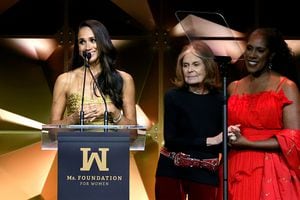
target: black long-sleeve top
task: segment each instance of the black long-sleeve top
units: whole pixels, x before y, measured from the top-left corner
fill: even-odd
[[[165,146],[169,151],[176,152],[183,152],[191,155],[191,157],[200,159],[211,158],[218,158],[219,154],[222,149],[222,144],[214,146],[207,146],[206,141],[207,137],[214,137],[222,131],[223,123],[223,97],[221,93],[216,91],[210,91],[208,94],[200,95],[190,92],[186,89],[172,89],[166,92],[164,100],[164,138]],[[188,168],[176,167],[171,159],[164,156],[165,155],[160,155],[156,175],[159,176],[165,176],[190,180],[205,184],[216,185],[218,184],[218,176],[217,172],[211,172],[205,169],[195,168]]]

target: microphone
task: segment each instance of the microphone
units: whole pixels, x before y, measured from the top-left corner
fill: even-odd
[[[84,56],[85,60],[89,60],[91,57],[91,53],[86,51],[83,51],[83,58]]]
[[[80,125],[84,125],[84,112],[83,108],[84,100],[85,90],[86,74],[86,68],[89,68],[88,61],[91,57],[91,53],[87,52],[88,51],[83,51],[84,62],[85,68],[84,73],[84,77],[82,91],[81,107],[80,112]],[[81,132],[83,131],[83,127],[81,127]]]
[[[84,112],[83,108],[84,100],[85,90],[86,74],[86,68],[89,68],[87,63],[85,58],[85,64],[83,64],[87,67],[84,68],[84,76],[82,90],[81,106],[80,113],[80,125],[84,125]],[[81,132],[83,132],[83,127],[81,127]],[[85,53],[86,52],[82,53],[85,54]]]
[[[88,68],[90,74],[94,82],[95,83],[98,90],[104,103],[104,109],[105,107],[104,114],[104,125],[108,125],[108,112],[107,103],[103,92],[95,77],[90,68],[88,64],[88,62],[91,57],[91,53],[85,51],[84,50],[83,55],[85,59],[86,63],[85,62],[86,68],[84,69]],[[107,131],[107,127],[103,130]]]

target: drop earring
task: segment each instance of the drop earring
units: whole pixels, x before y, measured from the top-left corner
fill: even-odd
[[[268,69],[271,70],[272,70],[272,65],[271,61],[268,65]]]

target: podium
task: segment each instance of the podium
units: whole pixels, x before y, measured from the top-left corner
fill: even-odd
[[[95,199],[125,200],[129,200],[129,155],[130,151],[144,151],[146,134],[139,134],[139,130],[142,130],[146,127],[133,125],[44,125],[42,128],[42,150],[58,150],[58,200],[72,199],[73,200],[97,200]],[[132,137],[132,132],[137,132],[137,137]]]

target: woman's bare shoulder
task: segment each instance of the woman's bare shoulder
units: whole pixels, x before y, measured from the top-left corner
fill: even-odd
[[[119,74],[120,74],[124,81],[133,81],[133,79],[131,75],[132,74],[130,74],[126,72],[121,70],[117,70]]]
[[[234,90],[235,92],[238,86],[242,80],[243,79],[239,80],[235,80],[230,83],[229,84],[227,88],[228,91],[230,95],[234,93]]]
[[[286,79],[284,83],[282,84],[282,88],[287,97],[290,97],[299,98],[299,89],[294,81],[290,80],[291,79]]]
[[[56,82],[63,83],[63,84],[67,84],[71,82],[78,76],[78,71],[80,70],[76,69],[71,71],[70,71],[62,73],[63,74],[58,75],[57,80],[56,78]]]

